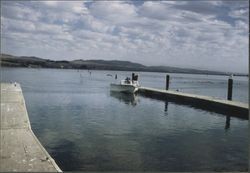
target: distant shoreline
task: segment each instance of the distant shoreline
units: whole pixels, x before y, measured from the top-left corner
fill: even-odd
[[[132,72],[130,73],[135,72],[144,72],[161,73],[168,73],[172,74],[170,73],[181,74],[185,74],[202,75],[206,75],[223,76],[230,76],[227,74],[212,74],[196,73],[180,72],[165,72],[149,71],[143,71],[127,70],[111,70],[105,69],[107,70],[101,69],[80,69],[70,68],[66,68],[62,70],[88,70],[103,71],[123,71]],[[33,69],[48,69],[61,70],[63,69],[59,68],[52,68],[38,67],[32,68],[34,67],[18,67],[4,66],[0,66],[3,68],[16,68]],[[242,74],[235,74],[234,76],[244,77],[248,77],[247,73],[246,75]]]
[[[62,61],[56,61],[34,57],[23,56],[19,57],[20,56],[14,56],[6,54],[1,54],[1,67],[22,68],[35,68],[40,69],[38,68],[58,69],[93,70],[105,70],[116,71],[147,72],[170,73],[190,74],[211,75],[217,75],[228,76],[232,74],[232,73],[228,72],[222,72],[206,70],[200,70],[194,69],[182,68],[163,66],[145,66],[141,64],[127,61],[109,60],[111,61],[101,60],[84,60]],[[233,76],[243,76],[248,77],[248,74],[237,73],[233,73]]]

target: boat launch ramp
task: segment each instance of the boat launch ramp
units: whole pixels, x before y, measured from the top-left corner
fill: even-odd
[[[1,83],[1,104],[0,139],[0,172],[62,172],[55,162],[45,149],[41,144],[33,132],[30,123],[24,99],[20,85],[16,83]]]

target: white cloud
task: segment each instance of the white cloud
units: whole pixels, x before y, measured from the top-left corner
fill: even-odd
[[[80,21],[84,28],[94,31],[101,32],[113,31],[111,30],[115,27],[111,25],[108,25],[100,20],[95,18],[95,17],[88,15],[86,15],[79,18],[79,23]]]
[[[43,1],[41,2],[48,6],[53,7],[57,7],[58,3],[57,1]]]
[[[171,17],[175,16],[175,14],[167,13],[165,13],[169,10],[168,6],[159,1],[155,2],[149,1],[147,1],[143,3],[143,4],[139,9],[139,14],[146,17],[153,18],[161,20],[163,19],[167,19]]]
[[[12,30],[22,32],[34,32],[36,29],[36,27],[34,23],[30,21],[24,21],[13,19],[7,19],[3,17],[2,18],[2,23],[5,30]]]
[[[131,19],[132,21],[135,16],[136,18],[136,9],[134,5],[121,1],[112,1],[112,3],[111,3],[107,1],[95,1],[90,7],[90,12],[94,17],[102,19],[113,22],[114,23],[119,23],[130,22]]]
[[[2,6],[2,10],[4,14],[3,14],[5,18],[16,19],[22,20],[37,21],[41,17],[41,13],[33,9],[26,6],[21,5],[18,3],[15,3],[11,4],[3,4]]]
[[[85,14],[88,13],[88,9],[85,7],[85,3],[82,1],[41,1],[41,3],[45,5],[47,7],[53,8],[59,11],[69,12],[73,13],[77,13],[81,14],[81,13]]]
[[[249,15],[249,10],[247,9],[236,9],[238,10],[233,10],[229,12],[229,16],[230,16],[237,19],[247,19],[247,18]]]
[[[236,23],[235,26],[236,24],[236,29],[241,30],[246,33],[247,33],[249,29],[249,25],[246,23],[240,20],[239,20],[234,23]]]

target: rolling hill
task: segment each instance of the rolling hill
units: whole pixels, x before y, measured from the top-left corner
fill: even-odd
[[[141,71],[154,72],[177,73],[182,73],[199,74],[222,75],[229,75],[232,73],[214,71],[202,70],[193,69],[185,68],[181,68],[165,66],[146,66],[138,63],[134,63],[129,61],[109,60],[85,60],[81,59],[70,61],[57,61],[46,59],[44,59],[32,56],[15,56],[7,54],[1,54],[1,59],[0,57],[1,66],[6,67],[17,67],[40,68],[50,68],[73,69],[82,69],[107,70],[130,71]],[[238,75],[243,76],[247,76],[247,74],[238,74],[240,73],[234,75]]]

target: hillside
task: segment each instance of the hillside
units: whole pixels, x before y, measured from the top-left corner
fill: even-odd
[[[6,54],[1,54],[0,63],[1,61],[1,66],[6,67],[18,67],[41,68],[51,68],[74,69],[88,69],[103,70],[138,71],[158,72],[175,73],[181,73],[202,74],[225,75],[229,75],[230,73],[212,71],[204,70],[190,69],[186,68],[182,68],[163,66],[145,66],[141,64],[128,61],[108,60],[110,61],[104,60],[82,60],[82,59],[70,61],[57,61],[30,56],[31,57],[25,56],[14,56]],[[246,74],[236,74],[234,75],[239,75],[246,76]]]

